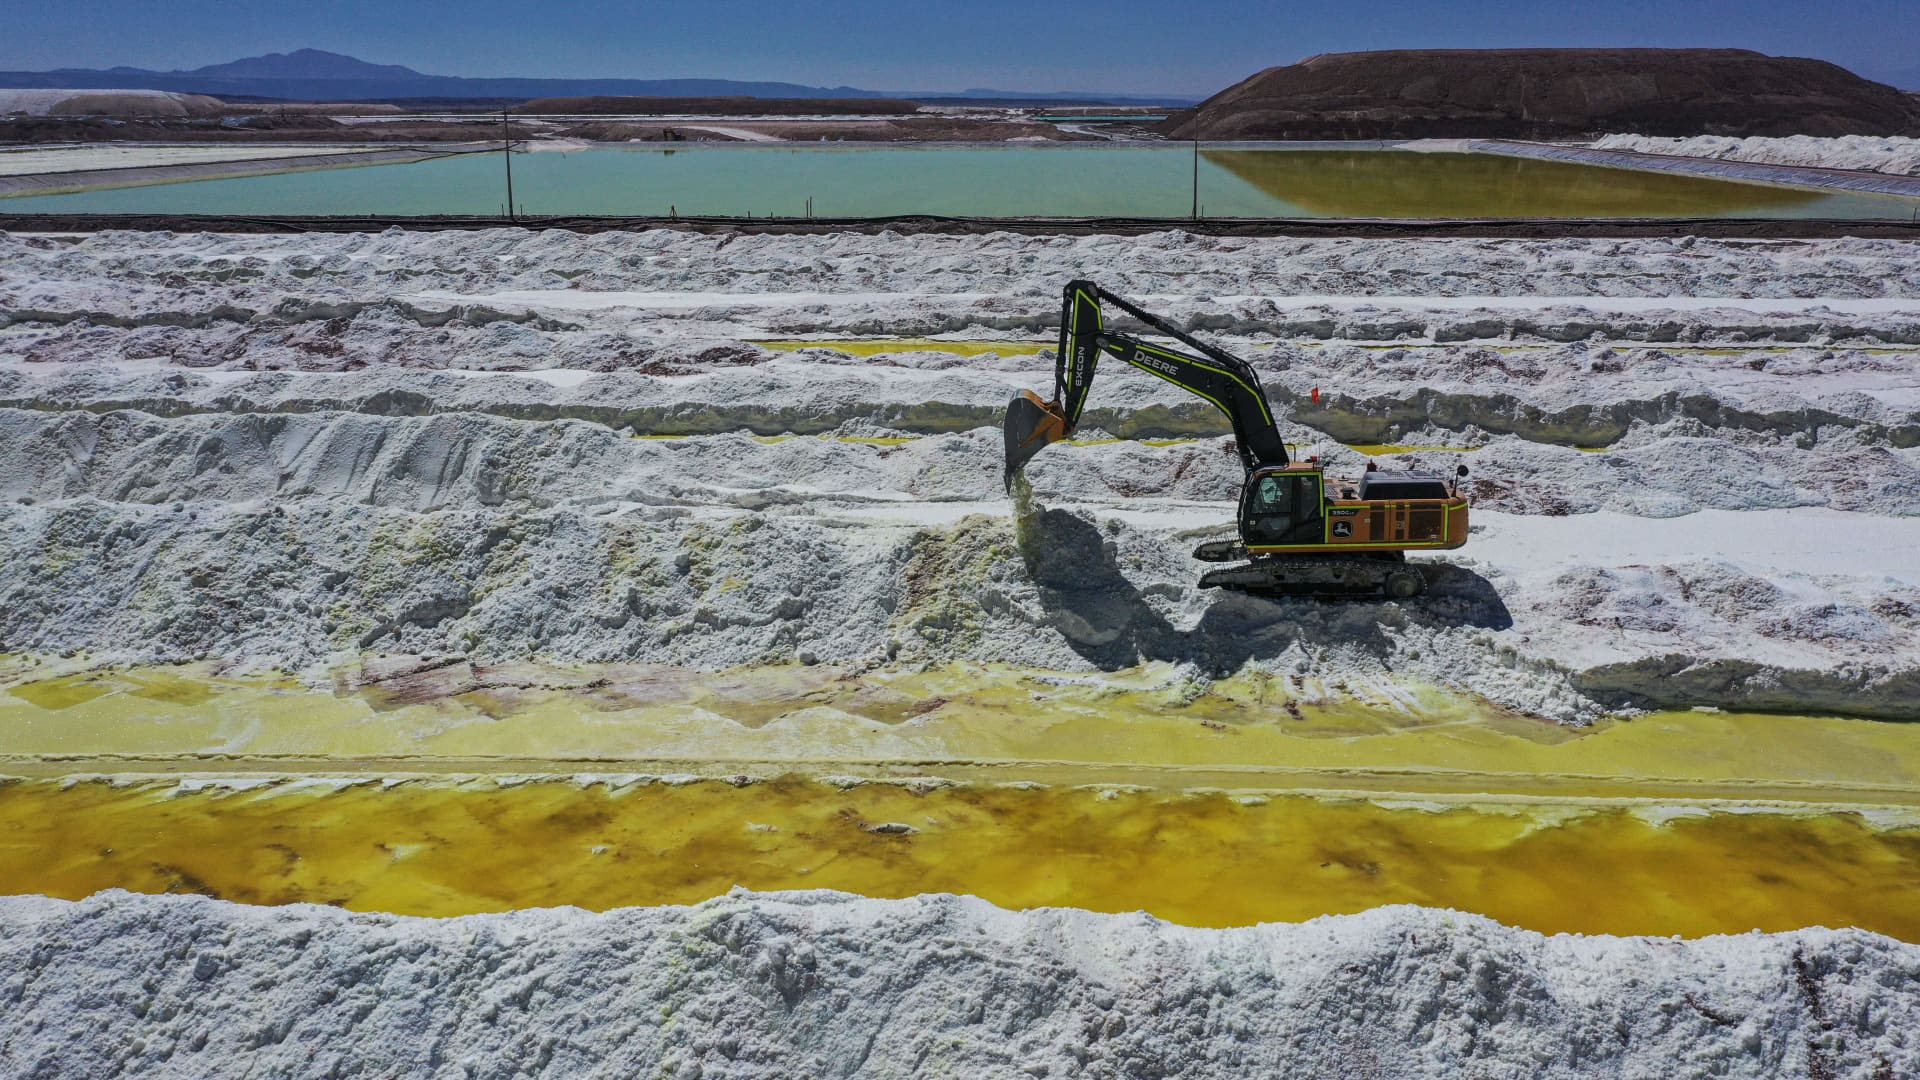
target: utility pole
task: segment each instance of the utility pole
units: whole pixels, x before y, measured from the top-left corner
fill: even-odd
[[[507,215],[510,221],[515,219],[515,209],[511,168],[511,140],[508,119],[508,110],[502,109],[503,145],[502,149],[505,168],[507,203]]]
[[[1195,132],[1192,142],[1192,200],[1191,219],[1197,222],[1199,218],[1198,187],[1198,127],[1199,119],[1196,115],[1195,122]]]

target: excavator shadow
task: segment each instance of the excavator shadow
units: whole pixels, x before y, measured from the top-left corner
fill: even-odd
[[[1150,661],[1188,662],[1214,674],[1227,675],[1251,660],[1273,659],[1297,643],[1307,648],[1354,647],[1385,659],[1393,654],[1395,638],[1407,629],[1469,626],[1498,630],[1512,626],[1512,615],[1490,581],[1467,568],[1447,563],[1418,563],[1429,582],[1425,594],[1408,601],[1333,601],[1306,599],[1270,599],[1222,590],[1190,631],[1176,628],[1149,603],[1147,596],[1120,571],[1113,548],[1094,523],[1064,510],[1037,510],[1021,523],[1019,549],[1050,622],[1081,657],[1105,670],[1117,670]]]

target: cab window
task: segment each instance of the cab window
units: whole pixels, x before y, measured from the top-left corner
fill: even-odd
[[[1289,484],[1280,477],[1268,476],[1259,480],[1254,509],[1254,513],[1265,514],[1278,513],[1291,515],[1291,509],[1296,485]]]
[[[1265,475],[1257,481],[1248,503],[1244,528],[1248,541],[1255,544],[1314,543],[1323,541],[1321,481],[1317,474]]]

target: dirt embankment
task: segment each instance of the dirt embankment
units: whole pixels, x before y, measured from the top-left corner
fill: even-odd
[[[98,116],[0,116],[0,144],[34,144],[113,141],[219,143],[290,142],[392,143],[465,142],[498,139],[502,133],[498,115],[454,119],[408,118],[369,123],[343,123],[330,116],[306,111],[253,113],[243,117],[109,120]],[[904,113],[871,117],[805,113],[806,119],[726,120],[727,129],[742,129],[780,141],[918,142],[931,141],[1084,141],[1092,138],[1046,122],[969,118],[935,114]],[[514,118],[510,125],[515,140],[555,138],[601,142],[664,141],[669,128],[687,138],[709,141],[736,141],[736,137],[683,119],[629,120],[610,114],[604,119]]]
[[[462,142],[499,137],[500,129],[497,116],[489,123],[474,122],[404,121],[346,125],[329,116],[309,114],[256,114],[238,118],[144,119],[112,120],[95,116],[0,117],[0,144],[33,144],[83,142],[226,143],[284,142],[413,143],[436,141]],[[539,133],[525,124],[514,124],[515,139],[531,137]]]
[[[878,98],[774,99],[747,97],[660,97],[603,95],[580,97],[546,97],[533,99],[514,111],[523,114],[568,114],[748,116],[908,115],[920,111],[919,103],[903,99]]]
[[[729,122],[725,129],[751,132],[777,141],[914,142],[955,141],[986,142],[1037,141],[1090,141],[1092,137],[1074,133],[1045,122],[985,120],[939,116],[919,116],[882,119],[856,119],[762,120]],[[557,130],[558,137],[603,142],[662,141],[669,129],[682,137],[707,141],[742,141],[720,130],[685,121],[638,122],[610,120],[586,122]]]
[[[365,102],[280,102],[246,103],[227,102],[221,111],[228,115],[315,116],[377,116],[400,115],[404,110],[396,104]]]
[[[1668,136],[1715,135],[1892,135],[1920,133],[1920,108],[1912,97],[1826,62],[1727,49],[1522,49],[1518,50],[1407,50],[1318,55],[1291,66],[1269,68],[1170,118],[1160,128],[1171,137],[1220,139],[1555,138],[1618,132]]]

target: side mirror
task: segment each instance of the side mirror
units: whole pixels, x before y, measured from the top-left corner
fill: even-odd
[[[1462,478],[1466,477],[1469,473],[1468,467],[1461,463],[1456,470],[1456,476]]]

